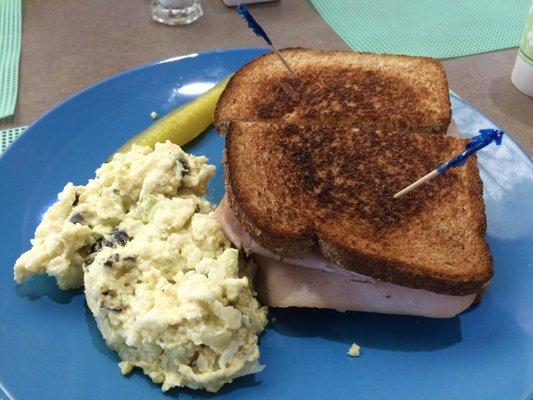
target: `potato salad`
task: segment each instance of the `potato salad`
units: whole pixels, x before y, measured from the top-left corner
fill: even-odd
[[[20,256],[15,265],[15,279],[19,284],[34,274],[46,274],[55,277],[60,288],[65,290],[84,287],[87,303],[107,344],[120,355],[120,371],[127,373],[137,366],[165,391],[175,386],[184,386],[216,392],[222,385],[242,375],[260,371],[258,337],[266,325],[266,309],[257,302],[251,283],[252,266],[239,258],[238,251],[230,246],[214,216],[214,206],[201,197],[206,191],[207,182],[214,174],[215,166],[208,165],[205,157],[195,157],[184,152],[179,146],[168,142],[156,144],[153,148],[134,145],[128,153],[119,153],[96,171],[96,177],[83,186],[68,184],[58,196],[58,200],[46,213],[36,231],[30,250]]]

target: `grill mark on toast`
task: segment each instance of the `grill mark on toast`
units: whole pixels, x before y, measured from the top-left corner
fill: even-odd
[[[461,149],[463,142],[458,139],[455,148],[451,150],[446,137],[435,137],[432,146],[425,158],[418,156],[419,147],[413,147],[409,140],[397,138],[395,133],[383,132],[378,135],[371,135],[368,142],[357,140],[357,133],[346,141],[346,133],[341,129],[331,129],[319,128],[314,138],[318,150],[315,154],[315,162],[317,170],[331,170],[332,161],[338,160],[338,175],[347,178],[333,185],[331,172],[321,183],[320,193],[328,193],[317,198],[319,208],[330,208],[333,212],[349,204],[354,207],[344,210],[349,217],[360,219],[369,224],[370,232],[377,236],[384,234],[390,227],[394,228],[398,222],[414,216],[431,205],[432,200],[438,196],[448,196],[457,178],[454,172],[442,176],[426,185],[411,196],[396,200],[392,198],[394,193],[419,178],[421,171],[430,171],[434,169],[439,158],[443,161],[455,151]],[[321,149],[321,143],[331,143],[333,140],[338,144]],[[400,165],[402,170],[399,175],[396,165]],[[345,157],[348,152],[349,158]]]

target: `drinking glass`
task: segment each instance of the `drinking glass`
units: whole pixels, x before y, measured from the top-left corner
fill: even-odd
[[[152,0],[152,19],[158,22],[168,25],[174,25],[189,24],[195,21],[203,15],[203,12],[200,0]]]

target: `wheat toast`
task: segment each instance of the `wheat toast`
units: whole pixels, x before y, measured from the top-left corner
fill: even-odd
[[[484,235],[486,227],[482,190],[475,157],[470,158],[464,167],[452,170],[398,200],[391,198],[394,193],[464,148],[465,139],[416,132],[368,130],[358,128],[303,126],[257,122],[231,122],[226,136],[225,155],[225,179],[229,202],[239,221],[259,244],[282,257],[306,257],[317,245],[327,258],[346,268],[370,277],[408,287],[424,289],[443,294],[462,295],[477,292],[492,277],[492,260]]]
[[[214,113],[215,126],[220,133],[225,133],[230,121],[254,121],[283,122],[304,125],[340,125],[364,128],[416,130],[444,134],[451,120],[451,114],[447,80],[443,68],[439,62],[429,58],[340,51],[320,51],[298,48],[291,48],[280,51],[299,76],[298,82],[291,78],[286,70],[273,53],[267,53],[251,61],[236,72],[221,95]],[[294,101],[283,89],[281,83],[288,83],[298,91],[299,99]]]

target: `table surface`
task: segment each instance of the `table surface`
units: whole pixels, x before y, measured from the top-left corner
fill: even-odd
[[[145,63],[203,50],[233,47],[264,47],[263,42],[248,30],[232,8],[228,8],[219,0],[203,0],[204,17],[189,26],[167,27],[150,20],[150,2],[146,0],[69,0],[47,0],[45,8],[40,0],[24,0],[24,12],[19,96],[16,115],[7,122],[7,126],[26,125],[66,98],[88,86],[109,76]],[[493,120],[520,142],[533,155],[533,99],[517,91],[509,80],[517,51],[510,49],[501,51],[443,61],[451,89]],[[269,34],[278,47],[308,47],[320,49],[347,49],[348,47],[324,21],[307,0],[283,0],[250,6],[257,20],[267,27]]]

